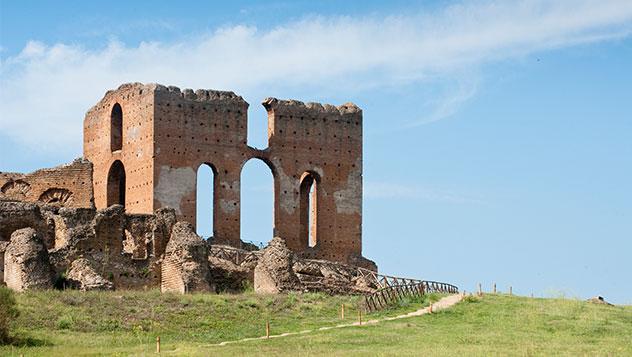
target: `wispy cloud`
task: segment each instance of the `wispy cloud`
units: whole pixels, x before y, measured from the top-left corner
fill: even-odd
[[[410,200],[420,200],[430,202],[438,202],[456,204],[482,204],[486,203],[482,198],[474,195],[461,193],[434,187],[428,187],[415,184],[414,185],[408,184],[388,182],[365,182],[363,186],[363,196],[368,199],[387,199]]]
[[[434,122],[448,118],[452,116],[460,110],[462,106],[475,96],[478,89],[480,79],[478,76],[467,74],[459,77],[456,81],[456,85],[449,86],[447,90],[444,90],[444,93],[440,95],[428,106],[433,108],[430,113],[414,119],[402,127],[405,128],[410,128]]]
[[[355,90],[421,82],[430,78],[453,78],[466,70],[487,63],[559,47],[628,36],[632,30],[632,2],[624,0],[535,1],[512,2],[481,1],[458,3],[439,10],[384,18],[310,17],[266,30],[245,26],[224,27],[207,34],[167,43],[145,42],[133,47],[115,40],[96,50],[76,45],[29,42],[21,53],[0,61],[0,108],[0,130],[14,140],[43,150],[71,148],[80,152],[82,118],[85,111],[101,97],[106,90],[128,81],[157,82],[197,88],[231,89],[263,97],[269,93],[264,89],[300,87],[322,97],[332,93],[351,93]],[[466,84],[437,104],[435,112],[414,124],[440,120],[449,116],[475,94],[476,86]]]

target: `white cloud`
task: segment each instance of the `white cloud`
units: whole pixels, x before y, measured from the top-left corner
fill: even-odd
[[[420,200],[430,202],[438,202],[456,204],[485,204],[486,202],[482,199],[473,195],[454,192],[453,191],[432,187],[428,187],[417,185],[387,182],[365,182],[363,186],[363,196],[368,199],[387,199],[410,200]]]
[[[427,78],[449,77],[486,63],[558,47],[627,36],[632,31],[632,3],[628,0],[572,0],[574,1],[466,2],[435,11],[382,18],[310,17],[266,30],[245,26],[224,27],[207,34],[168,43],[145,42],[133,47],[114,41],[99,49],[87,49],[79,45],[28,43],[19,55],[4,58],[0,64],[0,109],[0,131],[16,141],[42,150],[70,148],[79,152],[81,145],[81,121],[86,110],[100,99],[107,89],[116,88],[120,83],[135,81],[164,83],[196,88],[230,89],[263,97],[270,93],[265,89],[299,87],[317,91],[317,96],[422,81]],[[451,97],[437,104],[435,113],[419,122],[437,121],[452,115],[459,105],[474,95],[476,86],[466,85]]]
[[[471,75],[464,75],[457,78],[456,86],[452,86],[436,99],[429,106],[434,109],[427,115],[417,118],[406,125],[402,128],[407,128],[414,127],[442,120],[450,117],[460,110],[460,108],[476,94],[479,83],[479,77]]]

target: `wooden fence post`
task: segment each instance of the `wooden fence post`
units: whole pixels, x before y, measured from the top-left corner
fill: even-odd
[[[362,324],[362,310],[360,309],[358,309],[358,313],[359,323],[360,327]]]
[[[512,293],[512,286],[510,286],[509,289],[509,294],[511,297]]]
[[[268,319],[266,322],[266,338],[270,339],[270,324]]]
[[[493,294],[496,294],[497,292],[496,287],[496,283],[493,283]]]
[[[341,319],[344,320],[345,318],[345,307],[344,302],[341,306]]]
[[[482,285],[480,282],[478,285],[478,295],[481,296],[482,296]]]
[[[160,336],[157,336],[156,339],[156,352],[159,353],[161,352],[160,341]]]

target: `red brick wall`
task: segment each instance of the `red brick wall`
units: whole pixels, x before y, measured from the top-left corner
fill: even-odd
[[[174,208],[179,218],[196,224],[196,203],[197,171],[201,164],[210,164],[214,169],[214,232],[215,242],[239,246],[240,240],[239,230],[240,224],[240,176],[242,163],[248,158],[247,133],[247,114],[248,104],[240,97],[231,92],[199,90],[195,92],[188,90],[181,91],[177,88],[158,86],[155,92],[156,109],[155,116],[156,149],[154,178],[155,182],[154,209],[166,206]]]
[[[278,236],[285,237],[289,248],[296,252],[304,251],[309,256],[338,261],[347,261],[348,256],[352,254],[361,255],[362,177],[362,111],[351,103],[336,107],[312,103],[305,104],[297,101],[283,101],[271,98],[263,102],[269,117],[269,148],[267,152],[267,159],[274,166],[275,186],[275,225]],[[307,233],[309,228],[301,220],[301,211],[309,210],[305,199],[301,200],[301,178],[310,171],[317,180],[317,243],[314,248],[308,249]]]
[[[17,200],[32,202],[52,203],[60,206],[73,207],[93,207],[92,176],[92,163],[79,159],[71,163],[53,168],[41,169],[29,174],[13,173],[6,173],[0,172],[0,199]]]
[[[175,208],[178,218],[195,224],[197,170],[201,164],[212,165],[214,172],[214,242],[240,246],[240,178],[243,165],[251,158],[260,158],[270,167],[274,178],[274,210],[275,234],[285,238],[290,248],[307,256],[345,262],[361,254],[362,170],[362,111],[353,104],[337,106],[268,99],[263,103],[268,112],[269,147],[262,151],[247,146],[247,103],[234,93],[208,90],[186,90],[158,85],[124,84],[116,90],[108,92],[102,100],[85,115],[84,155],[94,163],[94,187],[96,208],[106,207],[107,173],[115,160],[120,160],[126,168],[126,209],[133,213],[150,213],[161,207]],[[316,204],[317,226],[306,227],[307,208],[307,192],[301,200],[301,182],[307,173],[316,180]],[[110,151],[110,117],[112,108],[117,102],[123,109],[123,149],[115,152]],[[307,232],[312,228],[316,231],[317,245],[308,248]]]
[[[120,160],[124,167],[126,178],[126,189],[125,206],[128,213],[153,213],[153,171],[154,139],[153,135],[154,103],[154,85],[145,85],[138,83],[121,85],[116,91],[108,91],[103,99],[87,112],[84,121],[84,156],[94,164],[94,197],[96,206],[99,210],[107,206],[107,183],[108,173],[112,165],[116,160]],[[117,102],[123,111],[122,150],[112,152],[110,146],[111,128],[110,124],[112,109]]]

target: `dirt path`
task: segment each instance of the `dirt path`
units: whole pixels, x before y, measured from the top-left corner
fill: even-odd
[[[361,326],[378,324],[379,322],[388,321],[424,315],[430,313],[430,308],[432,308],[432,312],[434,312],[448,308],[456,304],[462,300],[464,296],[461,294],[455,294],[443,298],[429,307],[422,308],[407,314],[400,315],[392,317],[387,317],[380,319],[373,319],[366,321],[362,321]],[[353,323],[336,325],[334,326],[322,327],[317,329],[305,330],[298,332],[291,332],[269,336],[269,338],[279,338],[289,336],[312,333],[318,331],[337,329],[355,326],[359,326],[360,322],[355,322]],[[225,341],[217,344],[203,345],[204,346],[224,346],[228,344],[250,341],[267,339],[266,335],[260,337],[256,337],[230,341]]]

